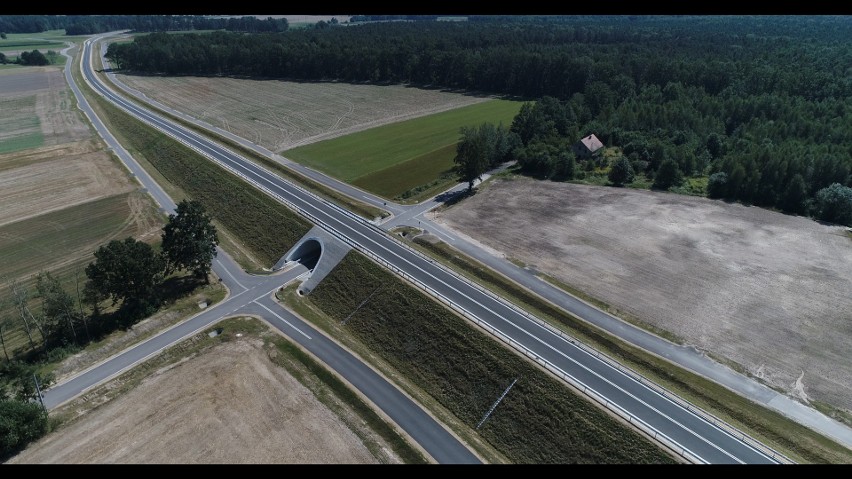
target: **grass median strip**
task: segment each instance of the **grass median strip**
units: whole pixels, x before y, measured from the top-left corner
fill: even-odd
[[[468,428],[474,429],[513,381],[518,380],[476,432],[509,460],[516,463],[667,463],[675,461],[655,445],[555,379],[430,298],[354,251],[348,255],[306,299],[338,323],[349,316],[348,321],[334,333],[347,333],[454,414]]]
[[[241,243],[262,266],[270,267],[310,229],[310,223],[274,199],[185,146],[137,120],[98,96],[95,100],[111,130],[134,157],[140,156],[157,170],[161,176],[184,194],[202,203],[213,218]]]

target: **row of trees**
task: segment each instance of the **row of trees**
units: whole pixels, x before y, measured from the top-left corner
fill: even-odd
[[[22,65],[35,66],[40,66],[47,65],[52,63],[48,56],[53,57],[57,55],[55,51],[49,51],[47,57],[38,50],[34,50],[30,51],[22,51],[14,62],[10,62],[6,56],[0,51],[0,64],[15,63]]]
[[[713,96],[724,91],[797,95],[817,100],[848,95],[852,88],[845,80],[845,66],[852,58],[846,39],[852,36],[852,27],[841,19],[788,17],[755,19],[728,17],[723,18],[671,19],[645,23],[619,19],[550,24],[482,22],[394,22],[361,24],[354,28],[300,29],[281,35],[236,35],[144,36],[131,43],[114,45],[110,55],[124,68],[149,72],[251,75],[274,77],[425,84],[518,95],[533,98],[550,95],[564,100],[598,82],[591,114],[624,101],[643,86],[653,84],[662,88],[668,83],[680,83],[685,87],[700,87]],[[792,36],[774,37],[740,33],[761,21],[788,32]],[[800,68],[785,68],[794,63]]]
[[[35,278],[35,294],[32,298],[27,287],[13,278],[9,283],[10,301],[27,338],[29,354],[16,354],[8,349],[6,336],[12,323],[8,318],[0,318],[0,343],[5,360],[0,366],[0,458],[4,458],[45,433],[47,425],[47,416],[40,406],[31,402],[36,397],[35,378],[43,385],[49,384],[53,377],[38,373],[37,361],[59,356],[56,352],[81,346],[109,332],[118,325],[126,324],[152,312],[163,297],[164,281],[173,273],[181,270],[190,272],[195,282],[207,281],[218,240],[217,230],[199,202],[182,201],[163,229],[161,252],[157,253],[149,244],[130,238],[112,241],[100,247],[94,254],[95,260],[85,268],[87,281],[81,289],[78,277],[71,292],[66,291],[61,282],[49,272],[43,270]],[[100,303],[108,299],[121,306],[111,315],[102,314]]]
[[[140,32],[192,30],[223,30],[254,33],[261,32],[284,32],[290,27],[286,18],[272,18],[260,19],[253,16],[234,17],[230,18],[189,15],[0,15],[0,31],[8,33],[37,33],[49,30],[65,29],[67,35],[77,35],[101,33],[109,31],[129,29]]]
[[[162,282],[173,273],[181,270],[191,272],[196,280],[207,281],[218,240],[217,230],[199,202],[183,201],[178,206],[176,215],[171,215],[163,230],[161,252],[157,253],[150,245],[130,237],[123,240],[114,240],[94,251],[95,260],[85,268],[86,281],[82,286],[78,274],[75,279],[72,292],[68,292],[57,278],[48,271],[39,272],[35,278],[35,299],[41,300],[35,309],[31,307],[31,293],[25,285],[14,279],[9,282],[9,297],[21,325],[26,335],[31,353],[46,353],[55,348],[86,343],[110,330],[116,321],[109,323],[101,313],[100,304],[109,298],[113,305],[120,304],[118,316],[131,321],[148,314],[160,303]],[[0,340],[6,360],[10,361],[12,357],[6,347],[5,330],[9,324],[8,320],[0,324]]]

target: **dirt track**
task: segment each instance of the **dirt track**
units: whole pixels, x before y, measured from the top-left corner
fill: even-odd
[[[753,374],[796,397],[817,399],[852,411],[852,361],[848,361],[852,331],[852,241],[840,227],[825,226],[811,220],[720,201],[656,192],[537,181],[520,178],[493,184],[470,199],[437,215],[438,221],[468,235],[487,246],[529,265],[662,329],[673,332],[688,343],[739,363]]]

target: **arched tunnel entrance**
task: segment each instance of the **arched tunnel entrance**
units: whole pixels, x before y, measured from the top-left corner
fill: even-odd
[[[300,244],[287,258],[288,261],[297,261],[307,268],[312,271],[317,264],[322,254],[322,245],[317,239],[311,238]]]

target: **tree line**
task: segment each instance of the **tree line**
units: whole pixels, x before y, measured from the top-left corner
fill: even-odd
[[[256,33],[261,32],[284,32],[290,27],[286,18],[271,18],[261,19],[251,16],[227,18],[219,18],[196,15],[0,15],[0,32],[9,33],[37,33],[49,30],[66,29],[66,35],[78,35],[102,33],[109,31],[129,29],[138,32],[193,30],[221,30]]]
[[[47,270],[36,274],[34,293],[14,278],[8,282],[11,303],[28,340],[23,352],[17,355],[7,348],[6,335],[14,320],[0,317],[0,345],[5,360],[0,366],[0,459],[16,452],[47,431],[47,415],[33,399],[37,398],[35,387],[36,378],[43,386],[51,383],[52,375],[40,373],[40,363],[58,360],[65,354],[105,335],[119,327],[126,327],[141,318],[150,315],[172,291],[189,291],[200,282],[207,282],[218,242],[218,234],[209,217],[199,202],[183,200],[177,207],[176,214],[170,215],[161,235],[161,251],[157,252],[148,244],[130,237],[103,245],[94,252],[94,260],[85,269],[86,281],[81,288],[78,274],[72,291],[67,291],[59,280]],[[119,309],[109,314],[104,313],[101,304],[108,300]],[[189,278],[173,276],[178,271],[190,272]],[[190,286],[177,287],[179,282],[186,283],[188,278]]]
[[[685,180],[704,177],[706,186],[691,186],[697,193],[797,213],[819,215],[818,192],[834,184],[852,188],[852,87],[847,70],[852,61],[852,23],[836,17],[797,17],[590,17],[561,17],[543,21],[525,19],[473,18],[468,22],[389,22],[320,29],[293,30],[280,34],[241,35],[222,32],[182,35],[153,34],[136,38],[132,43],[110,45],[108,55],[119,68],[151,73],[231,75],[359,82],[399,83],[505,94],[538,100],[519,113],[515,128],[523,146],[512,156],[530,173],[543,178],[585,180],[621,162],[619,184],[646,184],[679,192]],[[608,147],[617,147],[626,160],[604,165],[570,158],[570,145],[593,133]]]
[[[55,51],[49,49],[46,55],[37,50],[30,51],[22,51],[15,60],[11,61],[6,56],[4,53],[0,52],[0,64],[16,63],[17,64],[29,66],[42,66],[51,64],[55,62],[58,55]]]

